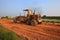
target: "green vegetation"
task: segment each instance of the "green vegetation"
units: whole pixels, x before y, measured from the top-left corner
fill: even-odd
[[[22,35],[22,37],[17,35],[16,33],[3,27],[4,26],[0,25],[0,40],[25,40],[25,39]]]
[[[49,16],[43,15],[45,16],[42,16],[43,21],[46,22],[56,23],[60,23],[60,16]]]
[[[11,20],[15,19],[13,18],[7,18],[5,19]]]
[[[13,20],[15,18],[0,18],[3,19]]]
[[[46,19],[60,19],[60,16],[47,16],[45,15],[41,18]]]
[[[56,23],[60,23],[60,19],[43,19],[44,22],[49,22]]]

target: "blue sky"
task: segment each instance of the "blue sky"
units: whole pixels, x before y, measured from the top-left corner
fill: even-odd
[[[60,16],[60,0],[0,0],[0,16],[15,16],[20,15],[21,12],[23,15],[22,11],[23,13],[23,9],[30,8],[39,8],[40,9],[41,7],[42,14],[41,12],[42,15],[53,16]]]

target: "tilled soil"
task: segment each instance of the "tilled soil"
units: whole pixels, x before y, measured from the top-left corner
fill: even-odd
[[[15,23],[11,20],[2,19],[1,21],[0,19],[0,24],[4,26],[6,28],[15,32],[20,36],[22,35],[23,36],[26,38],[28,39],[26,40],[60,40],[60,24],[58,25],[59,24],[49,23],[45,23],[39,24],[35,26],[25,25],[27,24],[21,23]]]

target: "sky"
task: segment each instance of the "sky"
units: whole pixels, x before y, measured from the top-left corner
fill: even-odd
[[[20,15],[21,12],[23,15],[23,9],[27,9],[30,8],[35,9],[33,8],[40,9],[41,13],[41,15],[54,16],[60,16],[60,0],[0,0],[0,16],[16,16]]]

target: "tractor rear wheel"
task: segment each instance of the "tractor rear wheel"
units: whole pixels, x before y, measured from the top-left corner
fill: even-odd
[[[32,26],[34,26],[38,24],[36,20],[32,20],[31,23]]]
[[[37,23],[40,24],[42,24],[42,22]]]
[[[16,22],[18,21],[14,20],[13,19],[14,23],[18,23]]]
[[[17,19],[17,18],[13,20],[15,24],[16,23],[20,23],[20,19]]]
[[[28,25],[30,25],[30,20],[27,20],[26,23]]]

